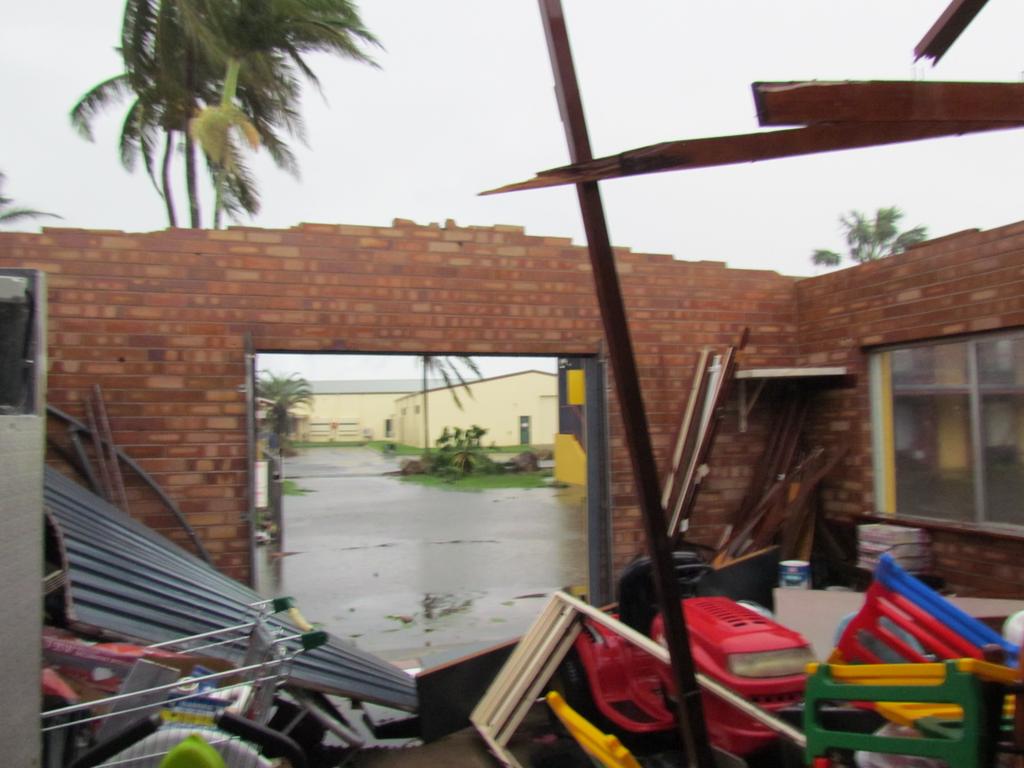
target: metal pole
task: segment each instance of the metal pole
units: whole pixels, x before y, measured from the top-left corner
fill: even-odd
[[[655,567],[654,572],[674,680],[678,696],[678,725],[688,765],[711,768],[714,763],[707,737],[687,632],[672,562],[664,511],[660,501],[660,487],[620,288],[597,182],[576,184],[609,355],[611,361],[649,549]],[[560,0],[539,0],[540,8],[556,83],[556,92],[573,164],[592,160],[592,155]]]

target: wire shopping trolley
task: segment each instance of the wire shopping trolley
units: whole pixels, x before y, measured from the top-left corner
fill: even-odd
[[[42,714],[44,735],[73,726],[91,725],[87,743],[70,764],[74,768],[97,766],[218,768],[222,766],[263,768],[278,765],[280,757],[296,768],[307,765],[304,750],[283,732],[268,727],[276,693],[288,675],[290,663],[298,655],[324,644],[328,635],[305,620],[288,597],[252,603],[237,624],[144,647],[151,655],[136,661],[118,693],[84,703],[48,710]],[[184,677],[179,670],[160,664],[162,652],[171,651],[192,657],[216,648],[232,650],[242,660],[239,666],[216,672],[197,664]],[[271,615],[286,612],[298,631],[268,622]]]

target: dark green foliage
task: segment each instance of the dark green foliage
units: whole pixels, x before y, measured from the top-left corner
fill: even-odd
[[[297,374],[285,376],[264,371],[260,373],[256,386],[256,396],[270,402],[269,412],[266,419],[271,429],[277,436],[283,452],[287,450],[287,439],[291,429],[291,409],[299,405],[312,403],[313,394],[309,383]]]
[[[460,386],[472,397],[470,386],[459,367],[465,367],[479,379],[481,374],[477,364],[470,356],[445,356],[423,355],[422,359],[422,405],[424,428],[423,434],[424,438],[425,451],[429,456],[429,421],[428,376],[439,376],[448,388],[457,407],[461,410],[463,405],[458,395],[456,383]]]
[[[853,210],[839,218],[847,242],[849,259],[857,263],[864,263],[904,252],[912,246],[924,241],[928,237],[926,227],[918,226],[900,234],[898,224],[904,214],[898,207],[892,206],[878,209],[873,220],[859,211]],[[811,260],[815,265],[832,267],[839,266],[842,256],[837,252],[825,249],[817,249],[812,253]]]
[[[457,427],[450,429],[446,426],[440,438],[436,442],[437,450],[431,455],[429,465],[429,474],[451,479],[455,479],[473,473],[483,474],[500,472],[500,467],[488,458],[481,445],[482,438],[487,432],[476,424],[465,430]]]
[[[352,0],[128,0],[124,10],[120,49],[125,71],[97,85],[85,94],[71,111],[72,124],[87,138],[91,138],[91,122],[99,112],[119,102],[130,101],[120,136],[120,161],[130,172],[140,159],[166,206],[169,224],[176,226],[169,171],[183,144],[191,226],[201,226],[196,178],[196,145],[189,130],[190,121],[204,108],[221,104],[226,91],[223,85],[230,60],[241,66],[236,87],[229,95],[278,166],[294,174],[298,166],[282,135],[303,137],[303,126],[298,108],[303,77],[319,88],[319,83],[305,56],[312,52],[326,52],[373,64],[363,47],[379,44],[365,27]],[[230,171],[210,160],[210,172],[218,179],[219,209],[234,217],[259,211],[259,199],[254,180],[242,164]]]
[[[27,208],[15,207],[13,199],[2,194],[2,188],[6,178],[4,174],[0,172],[0,226],[8,224],[12,224],[29,219],[44,217],[62,218],[56,214],[39,211]]]

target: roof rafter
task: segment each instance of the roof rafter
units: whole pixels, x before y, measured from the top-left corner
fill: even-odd
[[[857,81],[831,82],[812,81],[808,82],[759,82],[751,85],[759,122],[763,126],[807,125],[826,123],[965,121],[984,121],[1020,123],[1024,120],[1024,84],[996,82],[984,83],[960,82]]]
[[[1024,126],[1024,83],[948,83],[893,81],[809,82],[761,82],[751,85],[761,126],[804,125],[795,129],[666,142],[539,172],[535,178],[484,192],[490,194],[580,183],[663,171],[695,169],[883,145]]]
[[[915,47],[915,61],[924,58],[931,58],[934,64],[940,60],[988,1],[986,0],[953,0],[939,18]]]
[[[480,193],[485,195],[549,187],[659,172],[713,167],[906,142],[1024,126],[1024,120],[1015,123],[965,120],[922,122],[871,122],[815,125],[802,128],[710,138],[673,141],[631,150],[615,155],[539,172],[533,179],[514,183]]]

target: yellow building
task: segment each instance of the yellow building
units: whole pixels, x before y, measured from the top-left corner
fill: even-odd
[[[455,404],[451,389],[438,382],[428,382],[427,403],[431,446],[446,428],[479,426],[486,430],[483,445],[554,446],[558,424],[558,387],[556,374],[531,370],[469,382],[469,393],[461,386],[455,387],[462,409]],[[308,408],[296,408],[299,439],[309,441],[355,441],[367,439],[389,439],[402,444],[423,447],[424,418],[422,384],[416,380],[391,381],[311,381],[314,399]]]
[[[348,442],[372,439],[395,439],[395,400],[410,392],[419,391],[422,384],[416,380],[329,380],[309,382],[314,397],[310,404],[296,407],[293,411],[296,418],[296,435],[301,441],[320,442]]]

